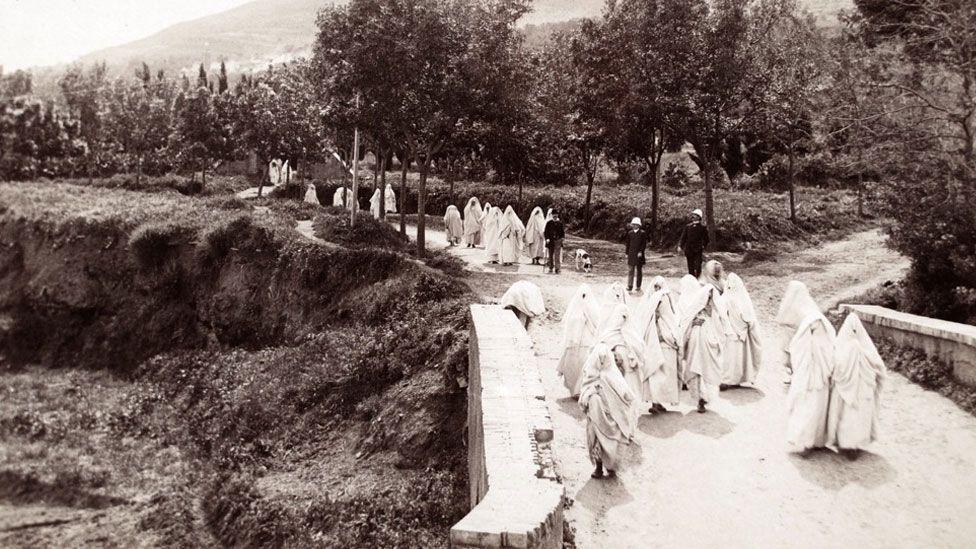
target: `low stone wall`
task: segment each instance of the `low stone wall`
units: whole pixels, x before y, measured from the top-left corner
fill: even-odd
[[[927,355],[935,357],[952,366],[954,377],[959,381],[971,386],[976,386],[976,326],[945,321],[901,312],[877,306],[840,304],[840,311],[856,313],[872,337],[889,339],[900,345],[911,347],[924,351]]]
[[[533,548],[558,548],[562,546],[563,530],[563,488],[556,476],[550,444],[553,438],[553,429],[530,338],[512,313],[498,306],[471,305],[471,325],[468,398],[468,456],[471,512],[452,528],[450,534],[451,546],[457,548],[487,548],[510,547]]]

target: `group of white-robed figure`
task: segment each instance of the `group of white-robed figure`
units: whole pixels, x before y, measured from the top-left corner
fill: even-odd
[[[469,248],[483,246],[487,253],[489,262],[509,265],[517,262],[522,255],[530,258],[533,264],[541,264],[546,254],[544,230],[550,216],[544,215],[542,207],[534,207],[527,223],[523,223],[511,206],[502,209],[487,202],[483,207],[477,197],[472,197],[465,206],[463,218],[457,207],[453,205],[448,206],[444,218],[445,229],[449,245],[456,246],[462,243]]]
[[[387,183],[384,190],[382,199],[379,187],[375,189],[370,199],[370,212],[373,217],[379,219],[381,215],[381,202],[384,204],[386,213],[397,213],[397,204],[395,192],[391,184]],[[334,192],[332,205],[335,207],[353,209],[352,191],[344,187],[340,187]]]
[[[664,405],[678,405],[682,387],[686,385],[700,413],[721,387],[754,384],[762,361],[762,335],[755,308],[743,281],[734,273],[725,275],[719,262],[709,261],[699,279],[687,274],[680,282],[680,292],[675,296],[662,276],[653,278],[652,292],[631,307],[624,287],[616,282],[598,300],[589,284],[580,286],[563,316],[563,350],[557,370],[586,415],[586,443],[596,479],[611,474],[620,466],[621,445],[632,442],[643,403],[650,402],[649,414],[667,411]],[[798,451],[831,445],[844,450],[859,450],[875,439],[879,394],[885,366],[855,314],[848,317],[838,336],[820,312],[801,283],[791,283],[776,321],[797,329],[787,348],[794,378],[789,392],[789,443]]]

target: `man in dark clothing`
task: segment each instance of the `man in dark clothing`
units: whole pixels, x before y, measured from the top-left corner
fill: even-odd
[[[709,238],[707,228],[702,222],[703,216],[700,209],[697,209],[692,212],[692,219],[684,228],[682,232],[679,247],[684,253],[686,257],[689,274],[697,278],[701,275],[703,259],[703,253],[709,244]]]
[[[626,240],[626,250],[629,268],[628,275],[627,291],[641,291],[642,280],[643,276],[643,268],[645,261],[645,254],[647,243],[647,234],[642,228],[642,222],[640,218],[635,217],[631,222],[630,229],[627,233]]]
[[[557,211],[551,210],[551,219],[547,221],[544,230],[545,243],[548,253],[545,270],[548,272],[560,273],[562,247],[565,236],[564,226]]]

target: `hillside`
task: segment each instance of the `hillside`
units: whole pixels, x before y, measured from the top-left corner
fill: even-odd
[[[262,67],[271,62],[290,59],[307,53],[315,34],[316,13],[324,6],[344,3],[348,0],[257,0],[228,11],[175,25],[144,39],[91,53],[78,60],[83,63],[105,61],[113,69],[125,69],[146,61],[154,68],[163,68],[172,72],[190,68],[199,63],[209,64],[227,60],[233,73]],[[600,15],[605,0],[536,0],[533,12],[524,18],[523,22],[534,43],[555,23]],[[837,10],[852,6],[852,0],[799,0],[825,24],[832,24]]]

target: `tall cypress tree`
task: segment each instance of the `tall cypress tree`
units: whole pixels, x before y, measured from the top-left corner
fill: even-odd
[[[221,61],[219,78],[218,79],[218,92],[222,94],[227,91],[229,87],[226,66],[225,62]]]
[[[209,84],[207,74],[203,64],[201,63],[199,67],[198,79],[197,88],[209,88]]]

